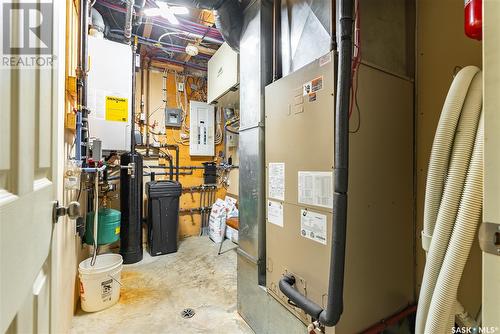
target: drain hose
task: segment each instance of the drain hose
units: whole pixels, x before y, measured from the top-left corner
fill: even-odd
[[[481,75],[478,68],[470,66],[461,70],[454,79],[444,105],[432,149],[426,188],[426,193],[424,213],[424,229],[422,233],[423,248],[429,251],[425,267],[424,274],[419,300],[416,323],[416,333],[425,333],[431,303],[434,299],[435,288],[447,251],[448,246],[457,215],[462,194],[473,148],[482,105],[482,86]],[[450,317],[438,319],[444,329],[453,321],[450,307]],[[456,295],[445,296],[450,299],[449,303],[453,306],[456,300]],[[451,264],[457,259],[448,258]]]
[[[430,306],[429,313],[425,329],[425,333],[439,333],[450,332],[451,328],[446,328],[443,323],[442,319],[447,319],[454,316],[453,309],[460,281],[474,238],[482,210],[483,155],[483,116],[481,116],[481,120],[476,137],[476,141],[472,158],[469,168],[462,198],[460,204],[456,221],[449,244],[437,282]]]

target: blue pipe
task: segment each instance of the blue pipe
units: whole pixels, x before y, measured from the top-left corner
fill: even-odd
[[[103,171],[106,169],[106,165],[101,166],[103,167],[95,168],[82,168],[82,171],[88,173],[102,172]]]
[[[81,113],[79,110],[76,114],[76,128],[75,149],[75,159],[79,162],[81,162],[82,158],[81,152],[82,146],[82,139],[81,141],[82,133],[82,118]]]

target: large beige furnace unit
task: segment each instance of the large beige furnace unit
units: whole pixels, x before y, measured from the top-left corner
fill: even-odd
[[[414,302],[413,149],[413,84],[409,81],[362,64],[359,70],[358,111],[355,107],[351,119],[348,212],[344,290],[344,312],[336,327],[327,329],[327,333],[357,333]],[[295,276],[295,289],[325,309],[327,298],[332,225],[333,180],[334,110],[335,93],[333,55],[330,53],[297,71],[267,86],[265,99],[266,107],[265,145],[267,182],[266,273],[267,291],[306,324],[312,322],[303,311],[293,305],[279,289],[279,281],[286,273]]]

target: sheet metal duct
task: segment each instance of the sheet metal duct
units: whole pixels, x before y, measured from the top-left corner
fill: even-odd
[[[332,46],[332,35],[333,9],[331,1],[315,0],[282,0],[281,9],[281,36],[283,77],[297,70],[329,52]]]
[[[240,251],[244,253],[255,262],[259,264],[259,272],[265,276],[265,178],[264,159],[264,87],[272,81],[272,3],[268,1],[257,1],[246,8],[241,37],[240,68],[240,133],[239,138],[240,160],[240,176],[239,180],[240,198],[245,199],[240,202]],[[261,277],[258,282],[265,285],[265,277]]]

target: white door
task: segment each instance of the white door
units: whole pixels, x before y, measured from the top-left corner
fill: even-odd
[[[0,30],[0,52],[2,59],[0,63],[0,333],[45,333],[50,331],[51,242],[53,228],[52,215],[53,203],[60,192],[57,178],[59,165],[57,158],[61,144],[60,139],[59,119],[64,100],[64,81],[65,1],[53,0],[16,0],[0,2],[0,20],[2,24]]]

